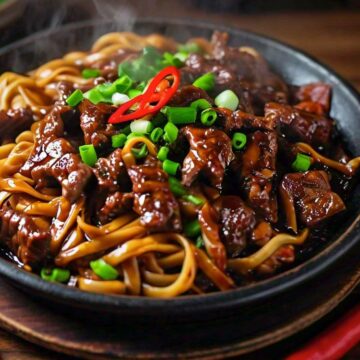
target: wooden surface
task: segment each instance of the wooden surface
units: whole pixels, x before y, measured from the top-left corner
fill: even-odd
[[[179,6],[169,12],[167,7],[157,7],[156,15],[163,15],[187,17],[191,11],[191,16],[204,20],[207,20],[221,24],[232,25],[251,30],[271,36],[303,49],[327,64],[344,77],[360,90],[360,13],[348,11],[312,13],[277,14],[255,15],[235,15],[223,14],[221,17],[213,13],[208,13],[195,9],[190,9],[185,6]],[[45,350],[19,339],[0,329],[0,359],[20,360],[25,359],[37,359],[70,360],[71,358]],[[348,301],[318,326],[312,328],[312,334],[320,331],[346,311],[347,308],[359,300],[359,293],[355,293]],[[347,360],[360,359],[360,344],[346,356]],[[294,348],[302,344],[303,339],[297,341],[295,337],[292,341]],[[141,10],[148,16],[149,14],[146,8]],[[269,359],[273,358],[269,354]]]

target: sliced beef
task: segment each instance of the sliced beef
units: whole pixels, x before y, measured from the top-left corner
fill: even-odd
[[[62,193],[69,201],[74,202],[77,200],[84,189],[91,175],[91,169],[81,161],[79,156],[69,141],[64,138],[64,126],[61,115],[69,111],[69,107],[56,106],[41,122],[36,132],[34,148],[29,158],[20,170],[22,175],[32,178],[38,188],[53,185],[53,180],[56,180],[62,188]]]
[[[167,174],[152,163],[142,165],[136,165],[129,168],[128,173],[133,184],[134,206],[134,211],[140,215],[140,220],[142,224],[151,230],[158,231],[165,231],[170,230],[177,231],[181,230],[180,212],[178,204],[169,187],[168,178]]]
[[[331,93],[331,85],[327,84],[319,82],[320,83],[312,83],[300,86],[296,88],[294,95],[294,101],[297,103],[310,102],[315,103],[321,105],[325,113],[328,113],[330,109]]]
[[[219,214],[219,225],[221,238],[225,245],[229,257],[236,257],[240,255],[241,251],[245,248],[254,228],[256,223],[255,214],[253,210],[247,206],[241,198],[237,196],[222,196],[215,202],[215,207]]]
[[[333,121],[327,117],[292,107],[288,105],[284,105],[273,103],[268,103],[265,107],[265,117],[272,121],[275,121],[280,127],[280,131],[290,138],[296,141],[304,141],[313,145],[325,145],[330,142],[331,136],[333,129]]]
[[[45,229],[39,228],[31,217],[17,212],[10,208],[3,207],[0,211],[1,227],[1,240],[14,252],[21,262],[27,265],[37,265],[43,262],[49,253],[50,239],[50,235],[49,228]]]
[[[94,166],[93,171],[98,183],[99,187],[98,201],[96,205],[97,210],[97,216],[101,224],[104,224],[112,220],[117,216],[131,208],[131,203],[130,194],[125,194],[126,190],[130,187],[130,180],[125,166],[122,159],[122,149],[116,149],[106,158],[100,158]],[[104,198],[104,202],[100,200]]]
[[[0,137],[0,143],[9,142],[13,141],[17,135],[23,131],[28,130],[33,122],[33,114],[30,108],[18,108],[16,109],[10,109],[6,111],[4,110],[0,110],[0,126],[1,130]]]
[[[187,126],[181,129],[182,135],[186,137],[190,145],[190,150],[183,162],[182,173],[182,181],[186,186],[190,186],[193,182],[200,174],[204,175],[213,186],[220,190],[221,189],[226,167],[230,164],[234,157],[231,144],[231,139],[223,131],[212,128],[198,128],[191,126]]]
[[[277,201],[273,186],[274,181],[276,174],[276,159],[278,147],[277,138],[275,131],[256,131],[248,136],[247,148],[241,156],[241,178],[245,193],[251,207],[260,215],[270,222],[277,222]]]
[[[84,135],[85,144],[92,144],[96,147],[103,146],[110,143],[111,136],[115,134],[116,130],[112,124],[108,124],[108,117],[116,110],[113,106],[102,103],[96,105],[85,99],[79,106],[80,116],[80,125]]]
[[[316,170],[303,173],[293,173],[285,175],[281,183],[280,189],[280,193],[287,219],[288,226],[297,233],[297,225],[296,212],[302,223],[307,226],[313,226],[345,209],[345,206],[340,196],[332,192],[328,176],[326,172]]]
[[[196,87],[192,85],[187,85],[180,87],[178,90],[171,99],[170,103],[168,104],[171,106],[177,106],[181,107],[188,106],[194,101],[200,99],[205,99],[211,103],[212,105],[213,101],[203,89]]]

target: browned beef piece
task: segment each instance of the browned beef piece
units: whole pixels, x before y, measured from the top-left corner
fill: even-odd
[[[288,226],[297,232],[296,211],[298,209],[298,215],[302,223],[308,226],[314,226],[324,219],[328,218],[345,209],[345,206],[341,198],[336,193],[332,192],[328,176],[326,172],[316,170],[303,173],[293,173],[285,175],[281,183],[280,189],[280,193],[287,219]]]
[[[327,117],[307,112],[303,110],[297,109],[288,105],[284,105],[273,103],[268,103],[265,107],[265,117],[271,119],[280,125],[280,130],[290,137],[302,141],[315,145],[325,145],[330,141],[333,128],[333,121]]]
[[[320,83],[312,83],[304,85],[297,87],[294,96],[296,103],[301,102],[311,102],[320,104],[323,108],[326,113],[328,113],[330,109],[331,93],[331,87],[329,84],[318,82]]]
[[[116,110],[113,106],[101,103],[96,105],[85,99],[79,106],[80,116],[80,125],[82,130],[84,134],[84,139],[86,144],[92,144],[96,147],[98,147],[109,143],[111,139],[111,136],[115,134],[115,129],[113,125],[108,123],[108,117]]]
[[[273,184],[276,173],[276,159],[278,147],[277,138],[275,131],[256,131],[248,136],[248,142],[245,150],[241,157],[242,162],[241,171],[241,176],[244,187],[244,190],[251,207],[260,215],[270,222],[277,222],[277,201],[273,189]]]
[[[98,182],[99,188],[101,195],[97,204],[97,208],[99,208],[98,214],[99,221],[103,224],[110,221],[131,207],[129,194],[124,194],[124,192],[130,185],[130,180],[125,166],[122,159],[122,149],[116,149],[106,158],[100,158],[94,166],[93,171]],[[104,202],[101,202],[100,198],[104,198]]]
[[[128,173],[133,184],[134,202],[134,211],[139,214],[141,223],[148,228],[155,231],[163,231],[172,230],[177,231],[181,230],[181,224],[179,206],[169,187],[168,178],[167,174],[154,164],[145,164],[143,165],[136,165],[129,168]]]
[[[34,180],[38,188],[44,187],[52,184],[51,179],[55,179],[62,187],[62,193],[69,201],[74,202],[79,198],[91,175],[91,171],[89,167],[82,162],[69,141],[64,138],[64,125],[61,116],[69,110],[69,107],[57,106],[41,121],[35,137],[35,146],[29,158],[20,170],[20,173],[25,176],[30,177]]]
[[[224,126],[227,132],[230,132],[235,130],[248,129],[252,129],[271,130],[275,129],[276,125],[277,125],[275,119],[270,117],[264,117],[258,116],[238,110],[233,112],[227,109],[218,109],[222,116],[225,117],[225,121]]]
[[[235,157],[232,150],[231,139],[223,131],[212,128],[197,128],[193,126],[187,126],[181,129],[181,133],[186,137],[190,145],[190,149],[188,154],[183,161],[182,176],[182,181],[186,186],[190,186],[196,178],[201,173],[210,181],[211,185],[221,190],[225,169]]]
[[[13,141],[16,136],[21,132],[29,129],[34,120],[33,119],[33,114],[30,108],[17,108],[19,109],[0,110],[0,126],[1,130],[0,135],[0,143],[5,142]]]
[[[192,85],[186,85],[181,87],[178,90],[171,99],[170,103],[168,104],[171,106],[178,106],[182,107],[184,106],[188,106],[194,101],[198,99],[204,99],[208,100],[212,105],[213,101],[203,89],[196,87]]]
[[[1,229],[1,240],[5,242],[8,247],[12,250],[22,263],[30,265],[35,265],[43,262],[49,253],[50,237],[49,229],[40,229],[29,216],[18,213],[9,207],[9,209],[5,208],[0,209]]]
[[[247,206],[239,196],[222,196],[216,201],[215,206],[219,214],[219,226],[221,238],[225,245],[229,257],[238,257],[247,244],[247,240],[251,235],[256,223],[255,214],[253,210]]]

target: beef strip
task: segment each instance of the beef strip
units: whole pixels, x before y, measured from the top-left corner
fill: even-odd
[[[215,203],[215,207],[219,214],[219,226],[221,238],[225,245],[229,257],[235,257],[239,256],[242,250],[246,247],[248,238],[250,237],[256,223],[255,214],[253,210],[247,206],[241,198],[237,196],[221,196]]]
[[[290,138],[299,141],[304,141],[313,145],[325,145],[330,142],[333,126],[333,121],[327,117],[308,112],[300,109],[297,109],[288,105],[284,105],[273,103],[268,103],[265,107],[265,118],[270,119],[280,125],[280,131]]]
[[[27,265],[36,265],[43,262],[49,253],[50,239],[50,234],[49,229],[42,229],[38,227],[30,216],[17,212],[6,206],[0,209],[1,229],[0,233],[1,235],[1,240],[5,242],[8,247],[17,255],[21,262]]]
[[[52,179],[54,179],[62,186],[62,195],[72,202],[75,202],[83,191],[91,175],[91,171],[89,167],[81,161],[79,156],[75,151],[70,142],[63,138],[64,134],[64,127],[62,115],[72,109],[62,106],[56,106],[41,122],[36,132],[34,148],[29,158],[19,171],[24,176],[31,177],[35,182],[38,189],[47,186],[52,185]]]
[[[242,165],[241,168],[241,178],[245,193],[250,205],[256,212],[267,220],[273,223],[277,221],[277,200],[273,188],[273,184],[276,174],[276,159],[278,147],[277,138],[275,131],[256,131],[249,135],[246,150],[242,153],[241,158]]]
[[[99,193],[97,197],[99,200],[96,205],[98,209],[97,216],[101,224],[107,223],[131,207],[131,198],[130,194],[124,194],[124,191],[130,187],[130,180],[127,174],[127,171],[122,159],[122,149],[116,149],[106,158],[99,158],[93,169],[94,174],[98,182],[99,188]],[[103,202],[100,200],[104,198]]]
[[[345,205],[339,195],[331,191],[331,188],[328,175],[325,171],[314,170],[303,173],[293,173],[285,175],[280,186],[280,193],[287,219],[288,226],[297,233],[296,209],[298,213],[301,222],[307,226],[313,226],[345,209]]]
[[[331,85],[327,84],[319,82],[320,83],[312,83],[300,86],[295,88],[294,97],[294,103],[305,102],[311,102],[315,103],[320,104],[326,113],[328,113],[330,109],[331,95]]]
[[[136,165],[132,166],[127,170],[133,185],[134,205],[134,211],[140,215],[140,220],[142,224],[151,230],[158,231],[166,231],[168,230],[177,231],[181,230],[181,224],[179,206],[172,192],[170,191],[167,174],[159,168],[155,161],[141,165]]]
[[[10,109],[6,111],[4,110],[0,110],[0,126],[1,130],[0,137],[0,143],[4,143],[13,141],[17,135],[23,131],[28,130],[33,122],[33,114],[30,108],[18,108],[16,109]]]
[[[179,106],[181,107],[188,106],[194,101],[200,99],[205,99],[210,102],[209,103],[213,104],[213,101],[203,89],[196,87],[192,85],[186,85],[180,87],[171,99],[169,103],[170,106]]]
[[[201,173],[210,181],[211,185],[221,190],[225,169],[230,163],[234,157],[231,144],[231,139],[223,131],[212,128],[198,128],[191,126],[186,126],[181,129],[181,134],[186,137],[190,145],[190,150],[183,162],[182,173],[182,181],[186,186],[190,186],[196,178]]]
[[[92,144],[96,147],[103,146],[110,143],[112,134],[113,136],[116,132],[116,128],[111,124],[108,124],[107,121],[110,115],[115,111],[115,107],[102,103],[96,105],[85,99],[79,106],[80,116],[80,125],[84,135],[85,144]]]

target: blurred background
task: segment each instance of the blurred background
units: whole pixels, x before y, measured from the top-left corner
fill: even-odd
[[[152,16],[190,18],[203,21],[235,26],[271,36],[304,50],[316,57],[330,66],[360,89],[360,73],[357,68],[360,63],[360,0],[304,0],[300,1],[282,0],[131,0],[0,0],[0,48],[23,37],[46,28],[55,28],[70,22],[101,18],[113,19],[131,24],[135,17]]]

